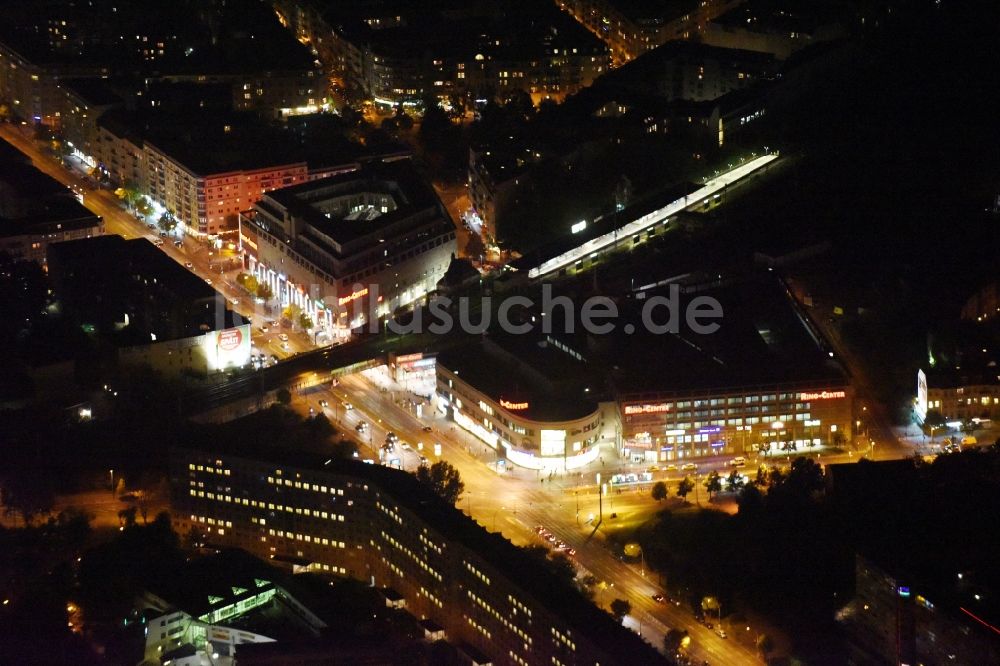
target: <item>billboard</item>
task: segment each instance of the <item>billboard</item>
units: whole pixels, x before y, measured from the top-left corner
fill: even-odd
[[[218,371],[246,366],[250,359],[251,346],[250,325],[246,324],[236,327],[205,333],[203,337],[203,345],[209,372]]]
[[[917,390],[916,411],[918,416],[922,419],[926,416],[928,405],[928,400],[927,381],[926,376],[922,369],[918,369],[917,378]]]

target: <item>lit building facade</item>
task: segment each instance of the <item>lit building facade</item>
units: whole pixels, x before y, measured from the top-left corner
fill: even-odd
[[[263,194],[270,190],[306,182],[309,172],[307,164],[302,162],[251,169],[243,169],[211,174],[200,174],[148,141],[143,144],[142,169],[142,190],[195,233],[212,234],[235,227],[239,213],[250,209]]]
[[[630,1],[600,0],[558,0],[557,5],[572,16],[581,24],[606,43],[613,54],[615,65],[620,65],[671,40],[690,39],[697,37],[702,33],[710,20],[740,5],[743,0],[703,0],[699,2],[683,3],[638,3]]]
[[[1000,375],[995,375],[994,381],[990,382],[989,377],[965,378],[967,382],[960,382],[956,377],[950,381],[946,378],[938,378],[932,371],[929,377],[924,380],[925,406],[920,414],[920,389],[918,384],[918,416],[923,420],[927,411],[933,409],[942,415],[947,422],[979,419],[1000,420]]]
[[[499,535],[488,533],[451,506],[444,504],[408,474],[383,467],[347,461],[299,460],[297,464],[188,449],[171,451],[170,474],[174,527],[183,534],[194,528],[212,544],[238,547],[264,558],[290,563],[299,569],[350,577],[402,593],[408,610],[419,618],[439,624],[450,641],[468,643],[499,665],[661,663],[657,651],[581,597],[559,598],[558,588],[522,560],[524,554]],[[527,580],[536,583],[528,592]]]
[[[838,612],[838,619],[844,627],[848,636],[849,664],[985,664],[1000,662],[1000,640],[994,627],[971,611],[937,606],[935,593],[917,582],[896,575],[858,554],[855,569],[855,597],[846,608]]]
[[[853,389],[845,383],[824,384],[791,382],[782,384],[641,394],[622,394],[618,400],[622,433],[622,454],[634,460],[651,461],[673,461],[709,455],[759,453],[777,455],[793,450],[806,450],[832,444],[850,444],[853,436]]]
[[[476,388],[459,373],[454,372],[437,362],[437,385],[438,409],[451,417],[457,425],[474,435],[496,452],[498,456],[515,465],[526,468],[564,471],[584,466],[598,459],[605,422],[605,416],[609,411],[613,413],[613,406],[582,403],[578,417],[548,420],[535,415],[531,402],[522,396],[507,398],[492,396]]]
[[[59,86],[60,78],[88,76],[108,76],[108,67],[89,65],[45,63],[34,62],[23,54],[12,44],[0,41],[0,102],[14,118],[55,127],[59,127],[62,108],[63,93]]]
[[[419,299],[436,288],[457,248],[454,224],[430,185],[417,175],[408,159],[369,163],[364,167],[317,181],[267,194],[256,204],[251,221],[255,247],[249,247],[250,267],[259,281],[267,283],[282,303],[295,303],[332,336],[349,337],[351,330],[367,324],[373,313],[380,316]]]

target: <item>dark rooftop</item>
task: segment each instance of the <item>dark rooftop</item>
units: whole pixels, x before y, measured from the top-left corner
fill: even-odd
[[[88,77],[84,78],[74,78],[60,79],[59,86],[68,90],[86,103],[89,107],[110,106],[121,103],[122,99],[117,95],[109,84],[107,79],[95,77]]]
[[[79,203],[72,191],[54,179],[35,168],[24,155],[5,142],[0,142],[0,236],[14,236],[29,233],[54,233],[60,230],[83,228],[99,225],[100,217],[92,213]]]
[[[626,17],[638,23],[660,23],[677,18],[694,11],[698,8],[699,4],[697,0],[611,0],[611,5]]]
[[[282,124],[263,119],[253,113],[214,113],[209,115],[176,109],[168,113],[132,112],[113,108],[101,116],[98,122],[117,134],[152,144],[199,175],[206,175],[300,163],[304,162],[313,167],[353,163],[369,153],[364,147],[324,128],[311,131],[313,125],[325,124],[323,118],[298,119],[295,123]]]
[[[246,320],[228,308],[226,299],[196,275],[179,264],[144,238],[127,240],[117,235],[106,235],[92,238],[56,243],[48,247],[49,263],[57,298],[85,322],[92,323],[123,345],[147,343],[152,339],[163,341],[196,336],[207,331],[224,329],[244,324]],[[127,314],[130,322],[120,330],[112,324]]]
[[[276,202],[319,232],[331,238],[341,245],[387,228],[419,211],[436,207],[443,218],[448,218],[432,187],[414,170],[411,160],[400,160],[368,162],[359,170],[284,188],[268,193],[267,198]],[[350,215],[340,206],[327,205],[333,200],[348,195],[367,192],[387,195],[395,207],[383,213],[373,208],[369,213],[375,217]],[[267,206],[267,199],[260,205]]]
[[[683,281],[678,310],[682,315],[691,299],[703,296],[715,298],[721,306],[723,314],[717,332],[697,335],[681,319],[679,333],[654,334],[637,325],[635,335],[626,336],[619,328],[606,343],[609,350],[624,350],[610,358],[613,380],[618,390],[627,393],[643,391],[684,391],[729,388],[778,383],[813,382],[819,385],[847,383],[846,376],[838,361],[830,357],[824,342],[817,337],[773,273],[766,273],[717,281],[716,274],[706,278],[707,282],[698,285]],[[619,305],[626,317],[634,317],[644,301],[629,299]],[[650,289],[645,298],[668,295],[668,288]]]
[[[271,589],[277,583],[283,585],[287,576],[280,571],[242,550],[231,549],[189,561],[184,568],[165,580],[158,580],[149,591],[195,618],[227,604],[252,597],[262,589]],[[220,601],[211,601],[209,597],[214,597]]]
[[[714,23],[741,28],[756,32],[791,33],[809,34],[822,26],[832,24],[842,19],[848,12],[847,4],[841,0],[750,0],[712,20]]]
[[[475,388],[497,401],[503,400],[513,403],[528,403],[528,408],[515,412],[518,416],[537,421],[560,421],[581,418],[593,413],[597,408],[597,397],[603,384],[595,367],[558,348],[543,335],[537,334],[516,335],[505,334],[498,330],[491,330],[488,335],[471,337],[468,343],[441,351],[437,358],[439,363]]]

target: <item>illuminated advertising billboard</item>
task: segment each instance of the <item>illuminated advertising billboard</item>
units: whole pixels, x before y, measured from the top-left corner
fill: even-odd
[[[926,415],[928,407],[928,391],[926,375],[920,368],[917,375],[917,395],[916,410],[920,418],[924,418]]]
[[[218,371],[246,366],[250,359],[251,345],[250,324],[235,327],[206,333],[203,337],[203,345],[209,371]]]

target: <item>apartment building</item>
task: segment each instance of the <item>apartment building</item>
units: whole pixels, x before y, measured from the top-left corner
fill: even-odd
[[[303,570],[355,578],[403,595],[408,610],[450,641],[468,644],[498,665],[561,664],[663,664],[660,653],[565,584],[540,571],[524,553],[498,534],[490,533],[430,492],[410,474],[380,466],[285,451],[230,452],[214,446],[211,451],[177,447],[170,454],[171,501],[175,528],[183,533],[195,528],[211,544],[240,547],[260,557]]]

